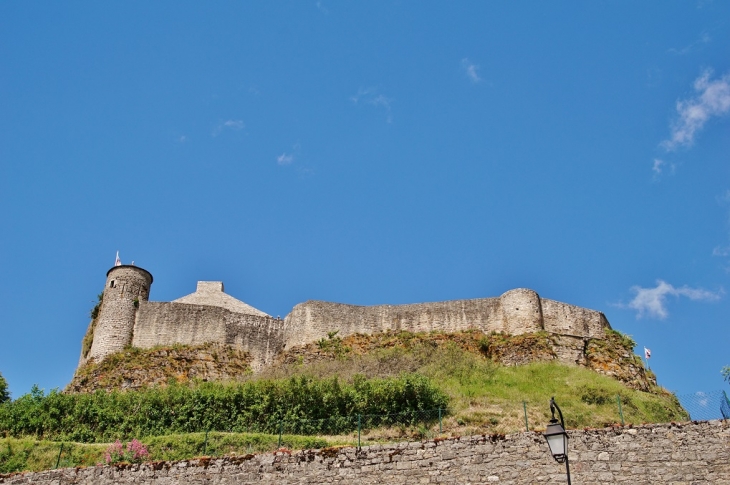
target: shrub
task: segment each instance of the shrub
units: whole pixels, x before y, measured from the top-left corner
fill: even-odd
[[[153,388],[137,392],[99,391],[92,394],[65,394],[53,389],[47,396],[35,386],[29,394],[0,407],[0,432],[15,436],[29,436],[85,442],[102,442],[119,437],[128,438],[211,430],[278,433],[281,421],[306,423],[307,429],[302,434],[318,433],[323,425],[333,433],[348,432],[357,427],[356,414],[373,415],[408,413],[447,407],[448,398],[425,377],[414,374],[404,374],[397,377],[382,379],[358,378],[353,384],[343,383],[336,378],[318,379],[302,376],[279,380],[264,380],[234,384],[204,383],[196,387],[173,384],[164,388]]]
[[[0,376],[0,404],[10,400],[10,392],[8,391],[8,387],[7,382],[2,375],[1,373]]]
[[[90,311],[90,315],[91,321],[88,328],[86,333],[82,341],[82,355],[85,359],[87,357],[92,345],[98,315],[102,304],[103,298],[103,293],[99,293],[97,296],[97,302],[94,307]]]
[[[149,453],[145,445],[135,439],[125,445],[122,444],[120,440],[117,440],[106,449],[105,454],[105,460],[107,464],[112,464],[124,462],[133,463],[140,463],[149,457]]]

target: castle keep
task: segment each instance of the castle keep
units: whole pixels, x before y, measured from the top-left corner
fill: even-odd
[[[360,306],[312,300],[296,305],[284,319],[276,318],[226,294],[222,282],[198,282],[196,292],[170,302],[148,301],[153,278],[151,273],[137,266],[117,264],[108,271],[101,306],[93,330],[92,343],[86,354],[81,356],[79,368],[92,358],[97,362],[129,345],[145,349],[176,344],[199,345],[209,343],[224,344],[249,353],[254,371],[270,363],[278,354],[292,347],[305,345],[328,337],[328,333],[335,331],[340,338],[355,334],[373,334],[390,331],[429,332],[457,332],[471,329],[515,335],[543,331],[553,334],[562,344],[557,359],[569,363],[579,363],[584,357],[584,343],[591,339],[602,339],[610,326],[603,313],[539,297],[535,291],[527,289],[510,290],[499,297],[399,305]]]

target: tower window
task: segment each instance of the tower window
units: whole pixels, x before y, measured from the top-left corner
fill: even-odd
[[[110,283],[110,286],[108,287],[113,288],[115,287],[115,282],[113,279]]]

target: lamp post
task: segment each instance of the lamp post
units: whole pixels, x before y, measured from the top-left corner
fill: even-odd
[[[568,485],[572,485],[571,484],[568,455],[568,436],[565,430],[563,416],[561,410],[552,397],[550,401],[550,406],[552,417],[545,431],[544,436],[549,446],[553,458],[559,463],[565,463],[566,466],[567,480]],[[560,417],[560,423],[555,417],[555,412],[556,408]]]

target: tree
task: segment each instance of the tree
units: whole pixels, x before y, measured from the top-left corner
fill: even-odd
[[[2,375],[1,373],[0,375],[0,403],[3,403],[10,400],[10,392],[8,391],[8,387],[7,382]]]
[[[725,366],[721,371],[722,374],[724,379],[730,383],[730,366]]]

